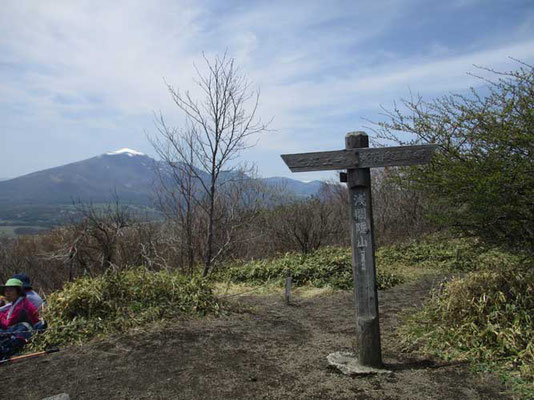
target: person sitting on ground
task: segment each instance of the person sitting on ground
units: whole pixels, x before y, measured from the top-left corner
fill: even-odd
[[[39,322],[38,310],[32,302],[27,298],[24,290],[22,281],[16,278],[12,278],[7,281],[5,285],[0,287],[6,298],[10,303],[8,308],[0,312],[0,328],[5,330],[20,323],[28,323],[32,326]]]
[[[43,303],[42,299],[38,293],[34,291],[31,285],[29,277],[26,274],[20,273],[12,276],[12,278],[20,280],[23,284],[23,288],[25,292],[26,297],[39,311]]]
[[[12,278],[18,279],[23,282],[23,287],[25,291],[27,298],[34,304],[36,308],[40,311],[43,304],[43,301],[39,294],[33,290],[28,276],[22,273],[18,274],[12,275]],[[5,298],[0,297],[0,312],[4,311],[10,307],[10,303],[6,302]]]
[[[10,303],[8,308],[0,312],[0,359],[11,355],[22,349],[32,334],[33,326],[40,322],[37,309],[26,297],[22,282],[18,279],[10,278],[0,289],[2,293]]]

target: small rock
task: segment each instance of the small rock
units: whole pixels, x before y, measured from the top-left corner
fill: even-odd
[[[58,394],[53,396],[42,399],[43,400],[70,400],[70,396],[68,394],[64,393],[60,394]]]
[[[361,365],[358,360],[358,359],[353,353],[347,352],[336,352],[328,355],[327,359],[330,365],[340,370],[343,374],[350,375],[362,375],[391,373],[391,371],[384,369],[378,369]]]

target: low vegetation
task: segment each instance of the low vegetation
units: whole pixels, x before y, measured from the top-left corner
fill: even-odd
[[[496,371],[511,386],[514,392],[525,398],[534,398],[534,264],[532,259],[526,259],[519,256],[492,250],[479,255],[477,259],[478,270],[473,271],[449,281],[436,290],[420,312],[407,317],[406,323],[401,332],[407,348],[448,360],[468,360],[479,369]]]
[[[381,247],[377,253],[378,263],[400,271],[407,277],[413,278],[422,273],[432,271],[448,272],[467,271],[477,269],[479,264],[479,256],[484,253],[484,248],[480,246],[477,240],[473,238],[452,238],[446,235],[432,234],[434,235],[428,235],[418,240],[411,240],[395,245]]]
[[[246,283],[252,285],[262,285],[272,283],[281,285],[285,280],[287,270],[289,269],[292,277],[292,283],[296,286],[331,287],[337,289],[350,289],[353,285],[352,268],[351,264],[352,260],[350,249],[337,247],[325,247],[307,254],[295,253],[286,253],[283,257],[248,262],[231,265],[221,272],[221,276],[234,283]],[[386,289],[402,282],[403,278],[393,270],[379,269],[377,275],[377,282],[379,289]]]
[[[260,287],[282,286],[289,268],[294,286],[327,289],[352,289],[351,251],[347,247],[324,247],[307,254],[291,252],[280,257],[262,260],[229,263],[212,276],[210,283],[196,275],[190,276],[179,270],[167,271],[153,271],[143,267],[110,270],[94,277],[85,276],[67,284],[61,290],[53,292],[47,297],[48,306],[45,317],[51,328],[37,340],[37,346],[85,341],[95,336],[121,332],[155,322],[177,317],[205,315],[220,312],[220,306],[211,288],[225,285],[221,282]],[[475,258],[473,242],[462,240],[447,240],[431,235],[426,240],[381,248],[377,253],[377,280],[379,289],[386,289],[401,283],[444,268],[451,270],[462,269]]]
[[[282,285],[285,280],[287,269],[291,271],[292,281],[295,286],[329,287],[335,289],[352,289],[352,257],[350,248],[329,246],[306,254],[290,252],[281,257],[245,262],[237,262],[229,264],[219,272],[218,278],[234,283],[257,285],[273,284]],[[447,272],[466,271],[477,269],[480,262],[479,258],[484,252],[475,239],[456,239],[441,235],[427,235],[423,240],[411,240],[401,244],[380,247],[376,253],[377,273],[377,285],[380,290],[387,289],[404,282],[411,281],[425,275]]]
[[[183,274],[163,271],[156,272],[141,268],[132,268],[117,272],[109,272],[94,278],[85,277],[68,284],[60,291],[52,293],[47,299],[48,306],[44,316],[50,327],[43,335],[37,338],[36,345],[42,346],[81,342],[95,336],[125,331],[131,328],[143,326],[155,322],[178,317],[199,316],[220,312],[220,306],[206,280],[199,277],[188,277]]]
[[[456,275],[436,289],[421,311],[407,316],[400,332],[407,350],[428,354],[444,359],[467,360],[480,369],[497,371],[517,392],[531,396],[534,379],[534,265],[532,259],[518,253],[514,254],[483,247],[474,239],[448,238],[442,235],[431,235],[422,240],[382,247],[376,252],[378,289],[387,289],[404,282],[414,281],[426,275]],[[351,248],[328,246],[308,253],[289,252],[279,257],[260,260],[230,262],[221,267],[207,280],[195,274],[189,275],[180,270],[166,271],[153,271],[143,267],[110,270],[95,277],[83,277],[65,285],[63,289],[48,296],[48,307],[45,316],[51,328],[36,340],[35,346],[40,347],[56,344],[80,343],[97,336],[120,332],[175,318],[193,317],[219,313],[222,309],[215,292],[231,286],[240,290],[269,293],[282,287],[289,268],[296,292],[310,290],[328,293],[337,289],[347,290],[352,288]]]

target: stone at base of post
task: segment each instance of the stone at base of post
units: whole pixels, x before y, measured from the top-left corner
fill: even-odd
[[[361,365],[358,358],[354,353],[343,351],[332,353],[327,356],[327,359],[330,365],[336,368],[346,375],[358,375],[381,374],[388,374],[392,372],[392,371],[386,369],[382,369],[365,366]]]
[[[361,363],[366,366],[379,369],[383,367],[381,356],[381,351],[379,323],[378,317],[368,318],[357,316],[357,338],[359,341],[356,345],[357,349],[354,350],[358,353],[358,357]]]
[[[42,399],[45,400],[70,400],[70,396],[68,394],[64,393]]]

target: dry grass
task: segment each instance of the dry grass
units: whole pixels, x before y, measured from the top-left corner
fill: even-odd
[[[216,282],[213,286],[213,290],[215,295],[220,298],[256,295],[279,295],[284,298],[286,290],[275,283],[269,283],[261,286],[253,285],[249,285],[241,283],[225,282]],[[305,299],[331,295],[337,291],[339,291],[330,287],[315,287],[307,284],[306,286],[292,287],[291,294],[294,297]]]

